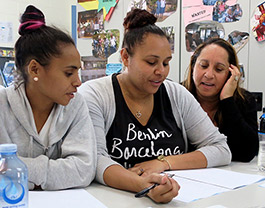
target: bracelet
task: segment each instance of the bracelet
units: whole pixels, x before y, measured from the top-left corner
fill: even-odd
[[[168,164],[169,168],[170,171],[172,169],[171,165],[167,159],[166,159],[164,155],[161,155],[157,157],[158,160],[162,162],[164,161]]]

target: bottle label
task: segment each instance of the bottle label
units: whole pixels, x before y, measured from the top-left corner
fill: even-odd
[[[0,178],[0,204],[1,204],[0,208],[24,208],[26,207],[25,198],[26,200],[27,186],[25,190],[25,188],[22,184],[18,182],[12,181],[9,177],[1,175]]]

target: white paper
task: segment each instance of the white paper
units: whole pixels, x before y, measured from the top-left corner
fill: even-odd
[[[108,208],[86,191],[83,189],[69,189],[71,190],[55,191],[29,191],[29,207],[32,208],[75,208],[73,207],[80,208],[96,207],[99,208]]]
[[[214,168],[206,168],[204,169],[185,170],[177,171],[168,171],[168,173],[174,173],[175,175],[173,178],[179,183],[180,187],[179,194],[174,200],[182,201],[185,202],[189,202],[215,195],[241,187],[255,183],[265,179],[265,176],[249,174],[240,173],[232,171],[225,170]]]
[[[175,180],[177,181],[181,188],[180,188],[178,196],[173,199],[175,200],[185,202],[187,203],[193,201],[203,198],[209,197],[214,195],[218,193],[222,193],[228,191],[230,191],[230,189],[224,188],[217,186],[211,185],[201,182],[191,180],[183,178],[178,177],[174,177]]]
[[[241,173],[233,171],[225,170],[214,168],[206,168],[202,169],[185,170],[177,171],[169,171],[177,176],[185,178],[192,180],[198,181],[222,187],[232,189],[234,189],[248,185],[258,182],[262,180],[265,180],[265,176],[250,174]]]

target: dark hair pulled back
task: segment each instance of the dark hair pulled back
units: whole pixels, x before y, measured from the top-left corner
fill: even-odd
[[[74,41],[69,35],[58,29],[54,27],[46,26],[45,23],[45,19],[44,15],[40,10],[33,6],[29,5],[24,12],[21,17],[20,21],[19,34],[21,35],[15,44],[15,62],[17,70],[20,76],[18,80],[22,79],[27,83],[28,76],[25,68],[33,58],[34,59],[43,66],[49,65],[51,57],[57,57],[61,55],[61,50],[60,46],[63,44],[71,44],[75,45]]]
[[[144,36],[149,33],[156,34],[163,37],[167,37],[163,30],[156,25],[155,24],[157,19],[154,15],[150,13],[145,10],[137,9],[133,9],[132,11],[128,12],[126,18],[125,16],[123,24],[124,28],[124,36],[123,40],[122,47],[127,49],[129,55],[133,55],[134,49],[135,46],[142,43],[144,39]]]

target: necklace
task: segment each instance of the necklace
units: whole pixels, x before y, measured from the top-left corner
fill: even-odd
[[[126,85],[124,85],[123,80],[121,75],[119,78],[119,82],[122,93],[123,93],[124,99],[128,107],[135,117],[139,120],[143,115],[141,111],[143,110],[146,105],[146,104],[148,100],[143,100],[145,101],[141,104],[139,106],[135,100],[131,95],[131,93],[126,89]],[[135,112],[135,108],[140,108],[140,110],[136,110],[136,112]],[[152,103],[153,101],[153,95],[152,97]],[[135,113],[133,113],[134,110]]]
[[[136,118],[139,119],[140,119],[142,115],[141,111],[137,111],[135,114]]]

